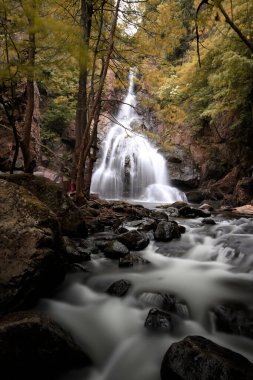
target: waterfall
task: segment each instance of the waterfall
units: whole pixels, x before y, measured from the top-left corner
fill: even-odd
[[[147,138],[134,131],[134,125],[142,125],[142,118],[135,112],[136,98],[134,91],[134,76],[132,71],[129,72],[129,85],[127,93],[116,117],[117,122],[112,125],[102,145],[102,158],[99,165],[95,169],[92,177],[91,192],[97,193],[102,197],[108,199],[128,199],[151,202],[166,202],[171,203],[180,200],[186,200],[185,194],[174,188],[169,185],[168,171],[166,161],[162,155],[158,153],[158,149],[149,142]]]

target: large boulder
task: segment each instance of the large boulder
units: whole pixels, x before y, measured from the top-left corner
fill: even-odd
[[[38,313],[32,312],[17,312],[6,316],[0,320],[0,364],[2,376],[5,372],[9,379],[19,378],[38,379],[51,378],[61,372],[69,369],[82,367],[91,364],[90,358],[78,347],[69,334],[62,329],[58,324],[46,317]]]
[[[78,237],[87,237],[87,230],[82,213],[70,198],[65,193],[61,187],[48,179],[43,177],[35,176],[28,174],[19,174],[15,175],[0,175],[0,178],[26,188],[50,209],[55,213],[60,223],[63,233],[69,236]]]
[[[145,233],[141,231],[132,230],[117,236],[117,240],[121,242],[123,244],[130,250],[141,250],[147,247],[149,243],[149,239]]]
[[[211,341],[200,336],[189,336],[184,339],[171,345],[169,349],[164,356],[161,367],[161,380],[195,380],[199,379],[204,380],[215,380],[219,379],[226,380],[252,380],[253,370],[253,364],[249,362],[246,358],[239,354],[216,344]]]
[[[166,242],[171,240],[174,238],[180,238],[181,235],[179,227],[177,223],[176,222],[172,222],[160,221],[155,231],[154,238],[155,236],[155,240],[160,241]]]
[[[0,179],[0,292],[0,314],[17,308],[25,304],[50,289],[62,279],[65,273],[65,267],[66,253],[63,241],[60,234],[60,229],[57,217],[48,207],[24,188],[13,183],[6,181]]]

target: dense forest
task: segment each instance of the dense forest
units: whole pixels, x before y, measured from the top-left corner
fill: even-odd
[[[185,147],[199,168],[200,183],[207,184],[209,180],[219,180],[240,164],[240,177],[246,176],[251,166],[252,154],[252,1],[147,1],[125,1],[116,4],[105,1],[88,2],[20,1],[1,1],[1,136],[4,140],[11,128],[13,135],[12,154],[8,157],[1,155],[2,170],[14,171],[20,148],[24,163],[17,165],[30,173],[42,161],[42,156],[50,157],[45,162],[75,181],[79,198],[89,194],[92,169],[96,159],[99,142],[96,136],[103,113],[109,122],[113,117],[126,87],[129,69],[136,70],[139,108],[145,114],[155,115],[155,124],[146,130],[147,135],[166,150],[170,150],[176,142]],[[66,129],[72,130],[71,137],[67,139],[67,148],[61,149],[60,142],[69,134]]]

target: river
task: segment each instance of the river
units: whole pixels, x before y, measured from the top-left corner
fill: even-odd
[[[253,340],[247,337],[216,331],[212,309],[216,306],[227,303],[253,306],[253,256],[252,252],[253,240],[253,219],[243,218],[238,219],[226,218],[222,215],[214,215],[215,225],[204,225],[201,218],[193,219],[175,219],[187,229],[181,238],[165,243],[151,241],[148,247],[137,253],[150,263],[135,263],[132,268],[118,268],[118,262],[105,258],[102,253],[92,255],[92,260],[85,264],[89,272],[70,273],[52,298],[41,300],[38,307],[57,321],[72,334],[76,341],[92,358],[94,366],[87,370],[70,372],[59,379],[85,380],[158,380],[162,358],[171,344],[189,335],[200,335],[242,354],[253,362]],[[177,300],[176,310],[173,316],[173,328],[171,332],[157,332],[148,330],[144,325],[149,311],[152,307],[160,307],[162,300],[161,294],[174,295]],[[119,298],[106,293],[107,288],[114,282],[124,278],[132,283],[126,296]]]

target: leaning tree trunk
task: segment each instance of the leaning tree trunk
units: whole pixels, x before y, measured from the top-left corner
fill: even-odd
[[[82,142],[80,148],[80,152],[78,164],[77,168],[76,187],[76,196],[78,201],[81,202],[85,197],[83,186],[83,179],[86,160],[90,152],[90,150],[96,131],[94,127],[90,136],[90,131],[92,123],[95,117],[101,101],[101,97],[103,90],[108,69],[111,57],[113,51],[114,41],[117,24],[120,2],[122,0],[117,0],[109,39],[109,45],[104,66],[103,71],[98,89],[93,102],[88,118],[86,130],[82,138]],[[86,143],[88,138],[88,144]]]
[[[27,80],[27,100],[24,120],[24,124],[22,130],[22,135],[20,145],[23,157],[24,165],[24,173],[32,173],[34,168],[34,164],[31,160],[30,143],[31,130],[32,126],[34,107],[34,77],[35,55],[35,34],[33,30],[34,26],[34,20],[28,17],[29,27],[30,29],[29,34],[28,61],[30,70],[30,74]]]

